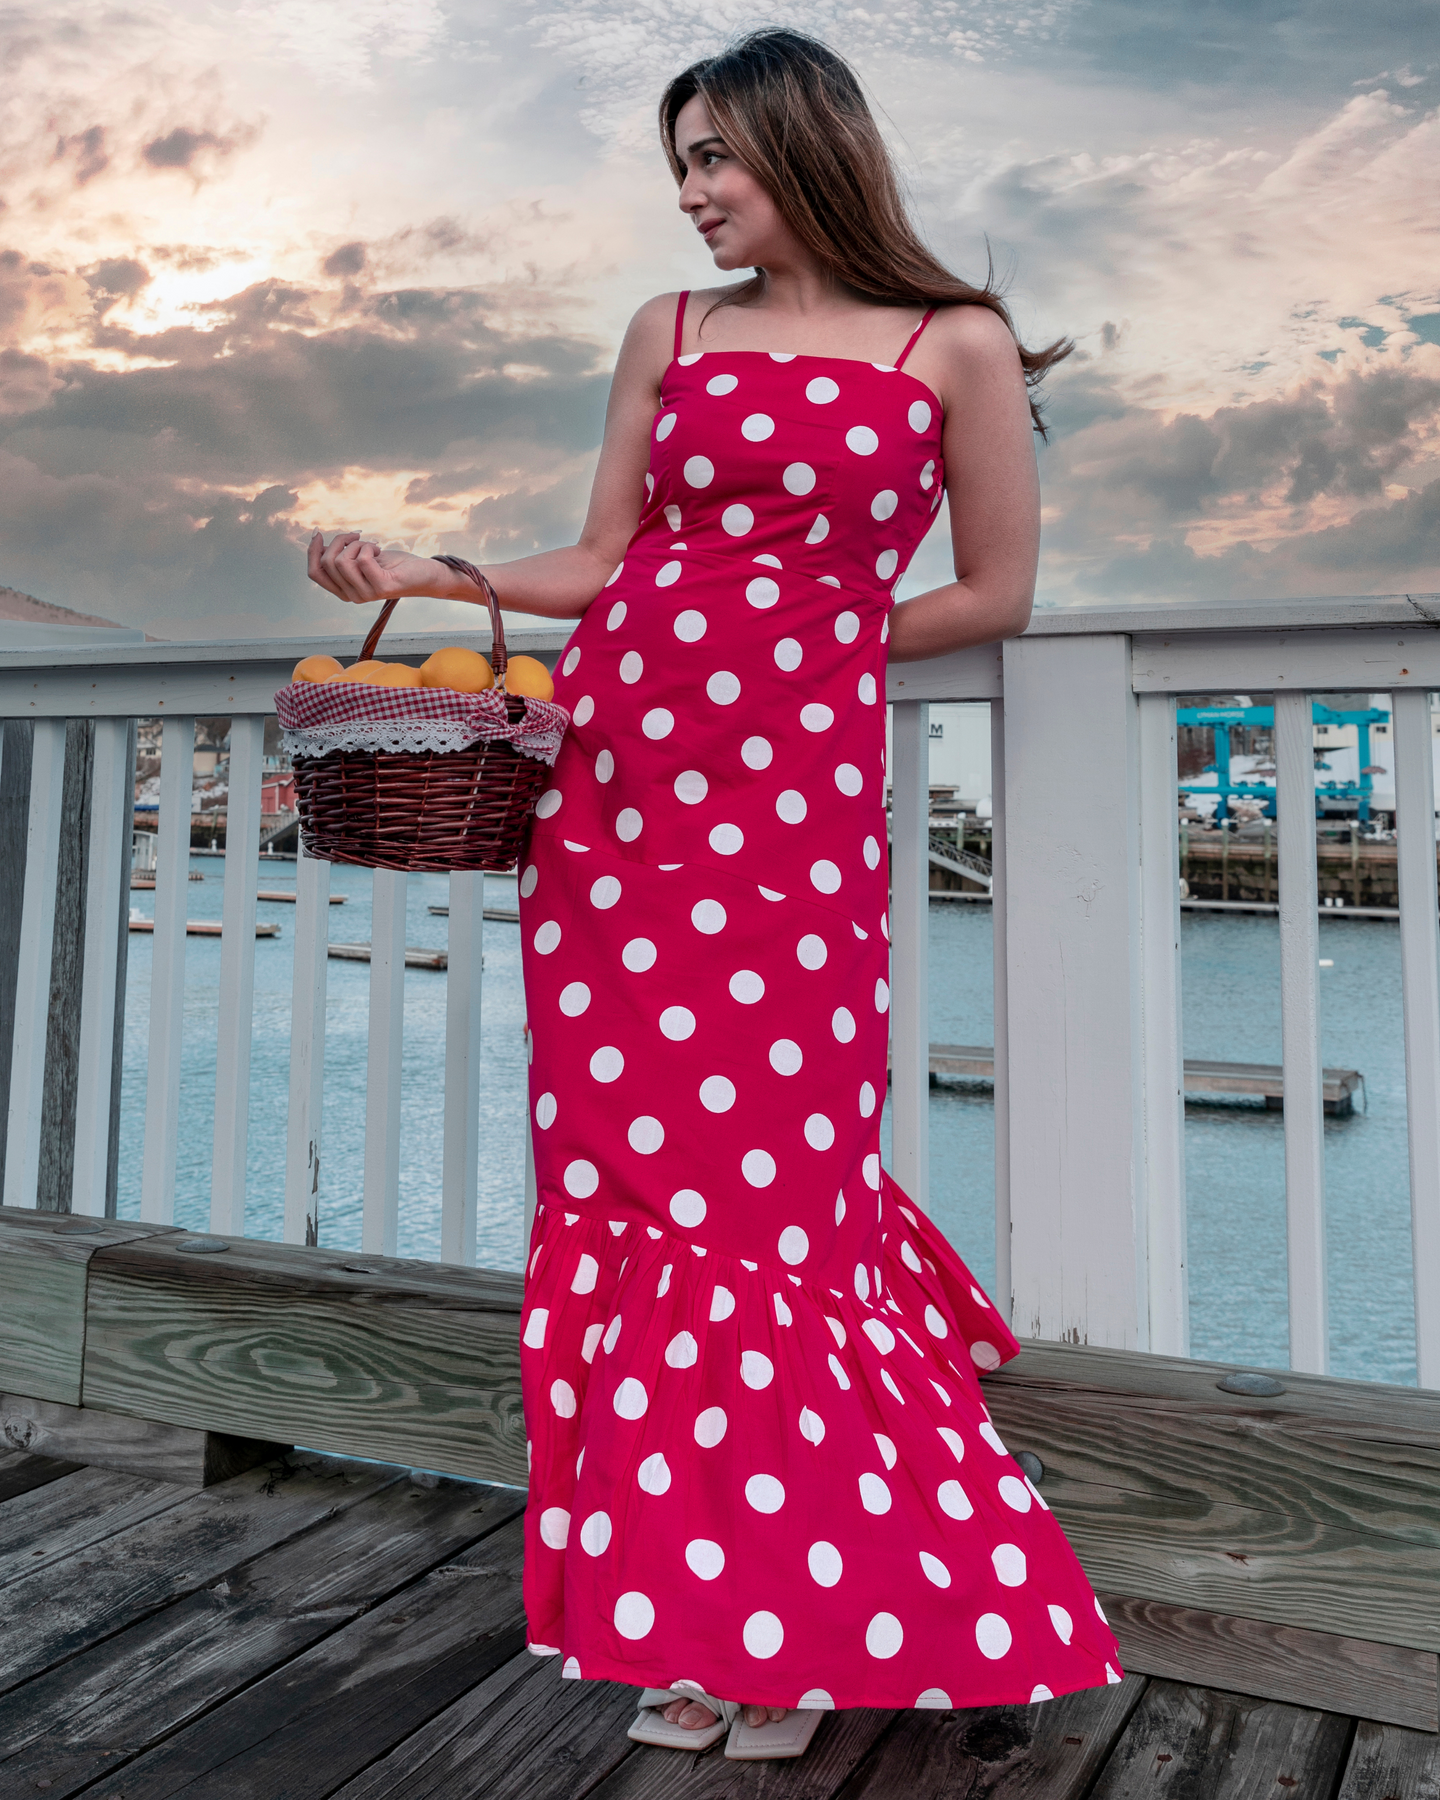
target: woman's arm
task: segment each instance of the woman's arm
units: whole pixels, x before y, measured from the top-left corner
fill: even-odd
[[[935,387],[945,405],[943,449],[956,580],[896,605],[890,618],[889,661],[918,661],[966,646],[1019,635],[1030,619],[1038,557],[1039,489],[1027,391],[1014,340],[1001,318],[982,306],[959,306],[938,314],[923,338],[911,366]]]
[[[557,618],[581,616],[617,566],[635,528],[642,505],[652,423],[660,404],[660,383],[669,360],[676,296],[668,295],[649,300],[632,319],[620,351],[608,401],[604,436],[584,526],[577,544],[483,568],[505,609]],[[438,562],[402,551],[384,551],[356,533],[339,533],[327,544],[317,531],[308,549],[309,578],[347,602],[368,603],[398,595],[421,595],[480,603],[482,597],[466,579]]]

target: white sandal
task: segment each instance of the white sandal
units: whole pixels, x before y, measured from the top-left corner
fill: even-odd
[[[640,1710],[627,1735],[632,1741],[665,1748],[696,1752],[707,1750],[731,1730],[738,1718],[740,1709],[736,1703],[723,1701],[685,1684],[666,1690],[644,1689],[640,1697]],[[663,1710],[676,1700],[692,1701],[706,1707],[717,1715],[715,1722],[708,1727],[693,1729],[665,1720]]]
[[[768,1760],[800,1757],[808,1747],[822,1716],[822,1709],[788,1710],[783,1719],[752,1727],[746,1724],[742,1714],[731,1726],[725,1754],[731,1760]]]

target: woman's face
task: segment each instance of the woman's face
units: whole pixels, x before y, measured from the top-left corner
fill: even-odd
[[[676,122],[676,150],[685,174],[678,203],[707,242],[717,268],[771,267],[795,246],[770,196],[724,141],[714,124],[702,97],[693,96],[679,112]]]

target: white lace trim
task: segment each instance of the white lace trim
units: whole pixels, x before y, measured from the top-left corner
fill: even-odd
[[[455,752],[483,741],[465,721],[427,719],[410,721],[358,721],[301,730],[285,730],[282,735],[284,748],[291,759],[316,758],[335,752],[418,754]],[[554,750],[547,756],[543,748],[533,748],[512,741],[512,747],[520,754],[551,763],[554,759]]]

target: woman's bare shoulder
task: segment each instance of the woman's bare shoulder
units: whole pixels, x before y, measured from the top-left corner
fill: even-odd
[[[942,307],[936,313],[926,333],[934,345],[972,365],[1014,361],[1017,351],[1015,335],[1002,317],[987,305],[966,303]]]

